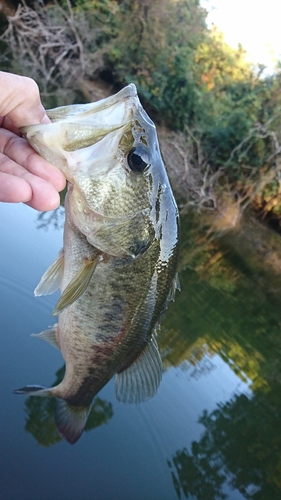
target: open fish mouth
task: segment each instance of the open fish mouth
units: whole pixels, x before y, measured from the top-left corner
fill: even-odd
[[[69,182],[75,182],[74,172],[81,174],[81,168],[86,175],[94,176],[109,171],[121,157],[129,153],[132,141],[136,144],[147,145],[149,140],[147,131],[151,128],[155,129],[154,124],[143,109],[140,103],[135,85],[131,83],[117,94],[97,102],[80,105],[72,105],[48,110],[47,113],[52,122],[51,124],[34,125],[21,128],[21,131],[31,145],[39,154],[62,170]]]
[[[109,97],[97,102],[80,105],[81,104],[72,105],[48,110],[47,113],[52,122],[52,127],[48,124],[40,126],[40,137],[38,134],[38,124],[20,128],[23,134],[32,145],[40,153],[40,148],[47,145],[53,149],[59,145],[60,150],[73,151],[90,146],[98,142],[105,136],[129,124],[132,119],[136,109],[140,106],[135,85],[131,83],[117,94]],[[54,137],[59,137],[59,141],[54,141]]]

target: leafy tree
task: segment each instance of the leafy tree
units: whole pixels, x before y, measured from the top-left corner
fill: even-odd
[[[122,82],[134,82],[148,105],[158,113],[160,119],[164,119],[175,127],[181,127],[184,121],[193,115],[196,96],[194,85],[194,78],[192,65],[197,44],[202,39],[205,28],[205,11],[201,9],[197,0],[179,0],[175,2],[168,0],[145,1],[135,0],[124,0],[119,4],[120,8],[117,14],[117,24],[118,36],[115,40],[114,46],[108,55],[114,78]]]

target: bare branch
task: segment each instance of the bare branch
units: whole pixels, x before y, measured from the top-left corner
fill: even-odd
[[[8,27],[0,39],[5,42],[17,66],[21,65],[21,72],[39,81],[42,93],[47,95],[50,84],[54,87],[54,91],[65,93],[66,89],[74,90],[79,88],[79,82],[84,78],[92,78],[99,73],[104,64],[103,59],[104,52],[101,48],[94,51],[85,50],[87,44],[95,45],[95,37],[99,34],[90,29],[85,16],[74,16],[70,1],[67,0],[67,10],[63,9],[58,2],[52,5],[45,5],[39,2],[35,11],[27,6],[24,2],[19,5],[15,13],[7,18],[9,23]],[[0,60],[6,58],[7,54],[1,54]]]

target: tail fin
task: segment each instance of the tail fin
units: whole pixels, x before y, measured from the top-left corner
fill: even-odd
[[[42,396],[46,397],[51,395],[51,389],[48,389],[38,385],[29,385],[24,387],[13,391],[14,394],[21,394],[38,396]]]
[[[56,399],[55,415],[56,425],[60,435],[64,438],[71,444],[76,443],[80,437],[83,431],[85,426],[91,409],[91,405],[84,407],[78,407],[71,405],[65,400],[61,399]]]
[[[73,444],[78,441],[84,429],[91,409],[91,405],[85,407],[81,406],[76,406],[70,405],[66,400],[58,398],[60,399],[56,399],[55,414],[55,418],[56,424],[59,434],[71,444]],[[32,396],[54,396],[52,389],[48,389],[38,385],[31,385],[12,391],[16,394],[23,394]]]

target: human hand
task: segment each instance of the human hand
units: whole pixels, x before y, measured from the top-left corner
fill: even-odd
[[[34,124],[50,122],[41,103],[38,86],[32,79],[0,71],[0,202],[23,202],[35,209],[43,211],[55,209],[59,204],[59,192],[65,187],[65,176],[54,166],[42,158],[28,143],[20,134],[20,127]]]

